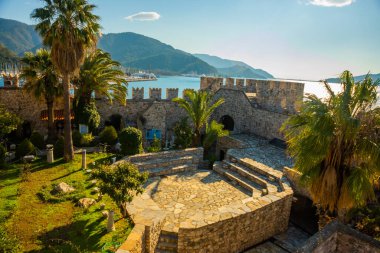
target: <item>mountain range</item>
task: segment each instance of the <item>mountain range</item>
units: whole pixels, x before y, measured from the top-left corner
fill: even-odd
[[[341,79],[339,78],[330,78],[325,80],[328,82],[333,83],[340,83],[341,81]],[[354,78],[355,82],[361,81],[365,79],[366,75],[361,75],[359,76],[355,76]],[[370,75],[372,79],[372,80],[376,81],[376,80],[380,79],[380,73],[378,74],[370,74]]]
[[[262,70],[253,68],[242,62],[228,60],[213,56],[198,54],[193,55],[183,51],[174,48],[155,39],[135,33],[126,32],[124,33],[117,33],[103,34],[98,43],[98,47],[110,53],[113,58],[118,61],[126,68],[140,69],[164,75],[193,74],[199,75],[204,74],[208,75],[259,78],[272,78],[273,76]],[[0,18],[0,44],[21,57],[25,51],[34,51],[42,46],[39,34],[34,30],[34,26],[13,20]]]
[[[216,56],[212,56],[207,54],[193,54],[195,56],[216,68],[219,74],[226,77],[241,77],[252,78],[267,79],[274,78],[272,75],[265,71],[260,69],[256,69],[245,63],[244,62],[225,59]]]

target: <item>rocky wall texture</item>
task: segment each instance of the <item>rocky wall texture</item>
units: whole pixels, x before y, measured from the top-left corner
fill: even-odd
[[[165,222],[165,218],[162,219],[160,218],[153,220],[152,224],[148,226],[145,226],[146,242],[145,241],[146,247],[146,252],[150,253],[154,253],[159,240],[160,234],[162,229]]]
[[[31,122],[32,130],[39,132],[43,134],[47,134],[47,121],[43,121],[40,119],[41,115],[41,111],[47,110],[46,103],[44,98],[37,99],[31,94],[22,89],[18,88],[0,88],[0,104],[4,105],[10,112],[17,114],[21,119]],[[54,104],[54,109],[59,110],[63,109],[63,99],[57,99]]]
[[[145,233],[145,226],[140,224],[136,224],[126,240],[119,248],[116,252],[117,253],[144,253],[146,252],[145,245],[146,238]]]
[[[216,252],[220,253],[241,252],[248,248],[265,240],[276,234],[283,232],[287,229],[291,206],[292,198],[292,193],[269,204],[265,205],[258,209],[241,215],[199,228],[192,229],[180,228],[178,234],[178,252]]]

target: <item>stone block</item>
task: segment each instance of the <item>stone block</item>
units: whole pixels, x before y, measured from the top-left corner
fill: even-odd
[[[161,96],[162,90],[161,88],[149,88],[149,99],[156,100],[161,100]]]
[[[171,100],[178,97],[179,88],[178,90],[178,88],[167,88],[166,91],[166,99]]]
[[[144,98],[144,87],[140,88],[132,88],[132,99],[135,100],[143,100]]]

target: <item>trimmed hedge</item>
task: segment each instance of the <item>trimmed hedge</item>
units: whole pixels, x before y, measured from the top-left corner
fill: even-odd
[[[127,155],[131,155],[138,154],[143,152],[142,141],[142,134],[140,130],[136,128],[132,127],[127,127],[122,130],[119,134],[119,140],[121,144],[121,150],[122,154]]]
[[[34,155],[35,153],[35,147],[29,139],[25,139],[17,146],[16,151],[16,156],[17,158],[21,158],[27,155]]]
[[[44,136],[37,132],[33,132],[30,138],[30,140],[33,144],[36,147],[41,150],[44,149],[45,149],[45,145]]]
[[[115,145],[117,141],[118,135],[114,127],[112,126],[106,126],[103,131],[99,134],[100,141],[101,143],[105,143],[109,145]]]

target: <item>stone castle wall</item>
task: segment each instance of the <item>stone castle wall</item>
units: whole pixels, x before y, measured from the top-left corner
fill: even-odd
[[[223,220],[213,224],[198,228],[180,228],[178,234],[178,252],[216,252],[220,253],[241,252],[250,247],[267,239],[273,235],[283,232],[287,229],[292,200],[292,193],[269,204],[263,206],[255,211],[246,213],[229,219]]]
[[[302,103],[304,88],[304,83],[288,82],[284,81],[268,80],[244,79],[239,79],[227,78],[225,79],[217,77],[201,77],[201,89],[205,90],[209,90],[216,93],[219,89],[223,88],[240,90],[247,93],[255,93],[255,101],[259,106],[262,109],[269,111],[288,114],[293,114],[299,111]]]
[[[216,109],[211,118],[219,122],[224,115],[230,116],[234,121],[234,129],[231,133],[253,133],[268,138],[276,138],[283,139],[278,130],[289,115],[298,111],[303,92],[303,84],[273,81],[267,81],[251,79],[245,79],[202,77],[200,84],[201,89],[209,90],[215,93],[215,99],[223,97],[226,101],[223,105]],[[188,114],[171,100],[179,96],[178,88],[166,88],[166,99],[162,99],[162,88],[150,88],[148,97],[144,98],[144,88],[132,88],[132,98],[127,100],[125,106],[115,101],[111,104],[106,97],[96,97],[96,104],[103,124],[113,113],[122,115],[124,125],[130,125],[135,126],[142,130],[145,138],[144,130],[157,129],[162,131],[163,141],[172,140],[173,134],[172,130],[176,122]],[[40,120],[41,110],[47,110],[42,98],[38,101],[21,89],[13,88],[0,88],[0,103],[5,105],[11,111],[19,115],[23,119],[31,122],[35,131],[46,133],[47,122]],[[63,109],[62,99],[56,102],[55,109]],[[187,89],[181,94],[184,95]]]
[[[47,134],[47,121],[43,121],[40,119],[41,115],[41,111],[47,110],[45,99],[41,97],[38,101],[33,95],[28,93],[24,90],[19,88],[15,88],[0,88],[0,104],[4,105],[9,111],[17,115],[22,119],[31,123],[32,129],[33,129],[43,134]],[[62,99],[57,99],[54,104],[54,110],[60,110],[64,108]]]

